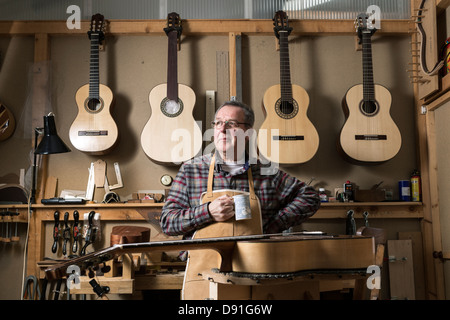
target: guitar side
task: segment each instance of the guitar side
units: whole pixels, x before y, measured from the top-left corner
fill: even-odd
[[[282,164],[295,164],[307,162],[316,154],[319,144],[319,136],[314,126],[307,116],[307,111],[309,103],[309,97],[305,89],[297,85],[292,85],[292,96],[298,107],[298,113],[290,119],[286,119],[279,116],[276,111],[276,105],[281,96],[281,85],[275,85],[266,90],[263,99],[263,109],[266,113],[266,117],[259,130],[258,137],[258,147],[260,152],[263,156],[271,161]],[[276,140],[276,135],[288,137],[286,140]],[[288,139],[293,136],[292,140]],[[274,130],[278,130],[277,134]],[[275,145],[272,141],[276,141]],[[277,143],[279,148],[276,148]]]
[[[402,141],[400,131],[390,115],[390,110],[392,99],[390,92],[384,87],[380,85],[375,85],[375,99],[378,104],[378,111],[373,115],[368,116],[363,114],[360,108],[363,98],[363,85],[359,84],[350,88],[346,94],[343,103],[343,107],[347,118],[341,131],[339,141],[339,148],[351,159],[358,161],[372,163],[384,162],[392,158],[399,152]],[[367,139],[362,139],[361,136],[367,136]]]
[[[155,87],[150,91],[149,98],[151,109],[151,115],[141,134],[141,145],[147,156],[156,162],[164,164],[178,164],[194,157],[201,151],[202,143],[202,133],[193,116],[193,110],[196,99],[194,91],[189,87],[182,84],[178,84],[178,96],[183,105],[183,109],[179,115],[173,116],[167,116],[161,111],[163,102],[167,95],[167,84],[165,83]]]
[[[113,100],[113,93],[106,85],[99,84],[99,94],[102,101],[102,107],[96,111],[90,111],[86,104],[89,99],[89,83],[78,89],[75,97],[78,108],[78,114],[70,128],[69,134],[70,140],[74,147],[81,151],[93,154],[105,154],[113,148],[117,141],[118,137],[118,129],[116,124],[111,115],[110,110]]]

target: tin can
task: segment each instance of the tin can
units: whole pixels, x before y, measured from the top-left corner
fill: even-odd
[[[414,201],[421,201],[421,180],[419,171],[416,170],[412,173],[411,178],[411,200]]]
[[[402,201],[411,201],[410,188],[410,180],[401,180],[398,182],[399,192],[399,200]]]

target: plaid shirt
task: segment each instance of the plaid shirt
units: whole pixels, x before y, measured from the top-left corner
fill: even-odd
[[[248,176],[247,169],[251,167],[254,183],[255,192],[260,201],[263,229],[264,233],[279,233],[306,220],[316,212],[320,205],[320,200],[317,192],[312,187],[280,170],[272,175],[261,175],[261,164],[254,164],[250,166],[246,163],[240,171],[233,175],[221,170],[220,161],[216,161],[214,175],[213,190],[231,189],[249,192]],[[208,203],[201,204],[201,194],[207,190],[208,177],[211,154],[207,154],[183,163],[173,183],[163,208],[160,221],[163,232],[169,235],[183,235],[187,237],[192,236],[193,232],[214,222],[208,211]]]

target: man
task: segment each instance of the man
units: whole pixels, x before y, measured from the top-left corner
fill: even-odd
[[[230,101],[225,103],[217,110],[213,124],[214,131],[215,161],[213,176],[213,190],[223,190],[230,189],[249,192],[249,176],[247,170],[251,170],[255,192],[260,201],[262,229],[264,233],[278,233],[297,225],[309,218],[317,211],[320,205],[320,199],[314,188],[280,170],[273,174],[264,174],[263,167],[261,163],[249,159],[249,154],[243,146],[243,138],[248,143],[248,135],[244,135],[254,125],[254,113],[248,106],[236,101]],[[216,198],[212,201],[202,203],[201,196],[207,189],[208,181],[208,175],[213,154],[206,154],[186,162],[181,167],[174,181],[163,208],[160,221],[163,232],[169,235],[184,235],[187,239],[197,230],[216,222],[226,221],[234,217],[234,202],[232,197],[225,195]]]

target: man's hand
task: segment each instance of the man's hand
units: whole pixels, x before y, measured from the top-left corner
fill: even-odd
[[[209,204],[208,208],[211,215],[215,221],[222,222],[227,220],[234,216],[235,213],[234,208],[234,202],[233,198],[227,195],[224,195],[217,198]]]

